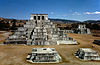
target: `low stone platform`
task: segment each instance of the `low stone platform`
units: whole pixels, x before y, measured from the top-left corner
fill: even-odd
[[[100,60],[100,55],[99,57],[98,52],[95,52],[97,51],[90,49],[92,48],[79,48],[77,52],[75,54],[76,57],[81,59],[82,60]]]
[[[54,48],[33,48],[32,51],[32,53],[28,54],[27,58],[25,59],[29,62],[34,63],[59,63],[61,60],[61,58],[57,52]]]

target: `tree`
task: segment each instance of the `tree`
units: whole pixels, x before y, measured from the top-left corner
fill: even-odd
[[[16,30],[16,24],[17,20],[15,19],[12,20],[12,25],[11,30]]]

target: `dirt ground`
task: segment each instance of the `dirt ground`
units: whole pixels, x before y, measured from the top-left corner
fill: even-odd
[[[0,43],[3,43],[6,38],[12,33],[10,32],[4,31],[0,31]]]
[[[93,40],[98,39],[100,39],[100,37],[93,37],[92,35],[82,34],[68,34],[69,37],[72,37],[80,43],[79,45],[55,45],[51,46],[53,45],[47,46],[34,46],[20,45],[0,45],[0,65],[100,65],[100,61],[84,61],[79,59],[74,56],[74,54],[77,50],[78,48],[82,48],[86,47],[87,48],[91,48],[99,52],[100,55],[100,46],[98,45],[92,44]],[[26,58],[27,54],[32,52],[32,48],[36,48],[39,47],[41,48],[42,47],[48,48],[46,47],[54,48],[56,49],[62,58],[62,62],[58,63],[50,63],[52,64],[48,63],[41,63],[43,64],[39,63],[35,63],[33,64],[26,61]],[[92,45],[94,45],[94,48],[92,48]]]

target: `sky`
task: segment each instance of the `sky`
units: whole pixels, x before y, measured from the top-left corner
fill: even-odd
[[[38,14],[48,14],[48,17],[51,18],[63,19],[74,20],[82,21],[89,20],[100,20],[100,0],[0,0],[0,17],[7,18],[22,19],[29,19],[31,13]]]

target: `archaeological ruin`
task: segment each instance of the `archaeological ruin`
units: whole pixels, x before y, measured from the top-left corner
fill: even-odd
[[[28,62],[35,63],[57,63],[61,62],[61,58],[57,51],[53,48],[33,48],[32,51],[32,53],[29,53],[26,59]]]
[[[74,33],[81,34],[91,34],[90,29],[85,27],[87,26],[84,24],[80,24],[76,30],[75,29]]]
[[[48,14],[31,14],[30,16],[30,20],[27,22],[26,23],[24,26],[24,27],[17,28],[19,29],[13,33],[15,34],[10,35],[6,40],[4,43],[7,44],[19,44],[34,45],[52,45],[67,44],[78,44],[77,41],[72,38],[67,36],[68,35],[63,32],[65,31],[58,29],[60,28],[55,27],[55,25],[49,20],[48,19]]]
[[[13,34],[8,37],[4,43],[5,44],[23,44],[27,43],[26,39],[26,35],[25,28],[21,27],[19,27],[18,30],[16,30]]]
[[[75,54],[76,57],[81,59],[84,60],[100,60],[100,56],[99,56],[98,52],[95,51],[89,48],[79,48],[77,52]]]

